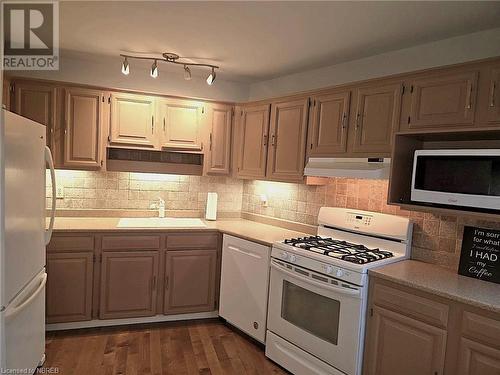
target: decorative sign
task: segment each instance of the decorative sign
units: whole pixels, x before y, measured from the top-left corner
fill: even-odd
[[[496,283],[500,283],[500,230],[487,229],[465,226],[464,231],[463,240],[460,260],[458,273],[462,275]]]

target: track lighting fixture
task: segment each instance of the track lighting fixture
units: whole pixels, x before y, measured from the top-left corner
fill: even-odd
[[[151,70],[150,74],[152,78],[157,78],[159,74],[158,70],[157,61],[155,60],[151,68]]]
[[[124,75],[129,75],[129,64],[126,56],[123,61],[121,70]]]
[[[215,70],[212,66],[212,69],[211,74],[207,77],[206,81],[208,85],[212,85],[215,80],[216,76]]]
[[[187,80],[191,80],[192,77],[191,74],[190,68],[188,66],[184,65],[184,79]]]
[[[192,77],[190,66],[210,68],[211,72],[206,80],[207,84],[212,85],[215,80],[216,76],[215,69],[219,69],[219,67],[211,64],[196,63],[188,62],[181,61],[182,58],[178,55],[174,53],[163,53],[161,58],[156,57],[138,56],[134,56],[130,55],[120,54],[120,56],[124,58],[122,65],[122,73],[128,76],[129,72],[129,67],[128,58],[135,59],[148,60],[153,61],[150,73],[151,77],[156,78],[159,74],[159,70],[157,65],[158,61],[163,62],[181,65],[183,65],[184,69],[184,79],[189,81]]]

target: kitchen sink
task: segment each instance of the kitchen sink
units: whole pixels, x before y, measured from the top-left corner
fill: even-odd
[[[198,218],[161,218],[155,217],[153,218],[121,218],[116,226],[119,228],[205,228],[206,224],[202,220]]]

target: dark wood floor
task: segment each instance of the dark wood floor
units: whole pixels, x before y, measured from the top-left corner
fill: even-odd
[[[45,368],[58,368],[59,374],[66,375],[79,375],[146,374],[157,375],[170,374],[174,375],[191,374],[231,374],[240,375],[283,374],[287,373],[265,357],[263,349],[251,340],[234,331],[222,322],[214,319],[210,320],[168,323],[137,326],[128,326],[47,333]]]

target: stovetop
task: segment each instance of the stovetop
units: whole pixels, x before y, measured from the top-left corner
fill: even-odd
[[[375,248],[369,248],[362,244],[357,244],[328,237],[312,236],[298,238],[286,239],[282,243],[301,249],[344,261],[362,265],[393,257],[394,255],[392,252]]]

